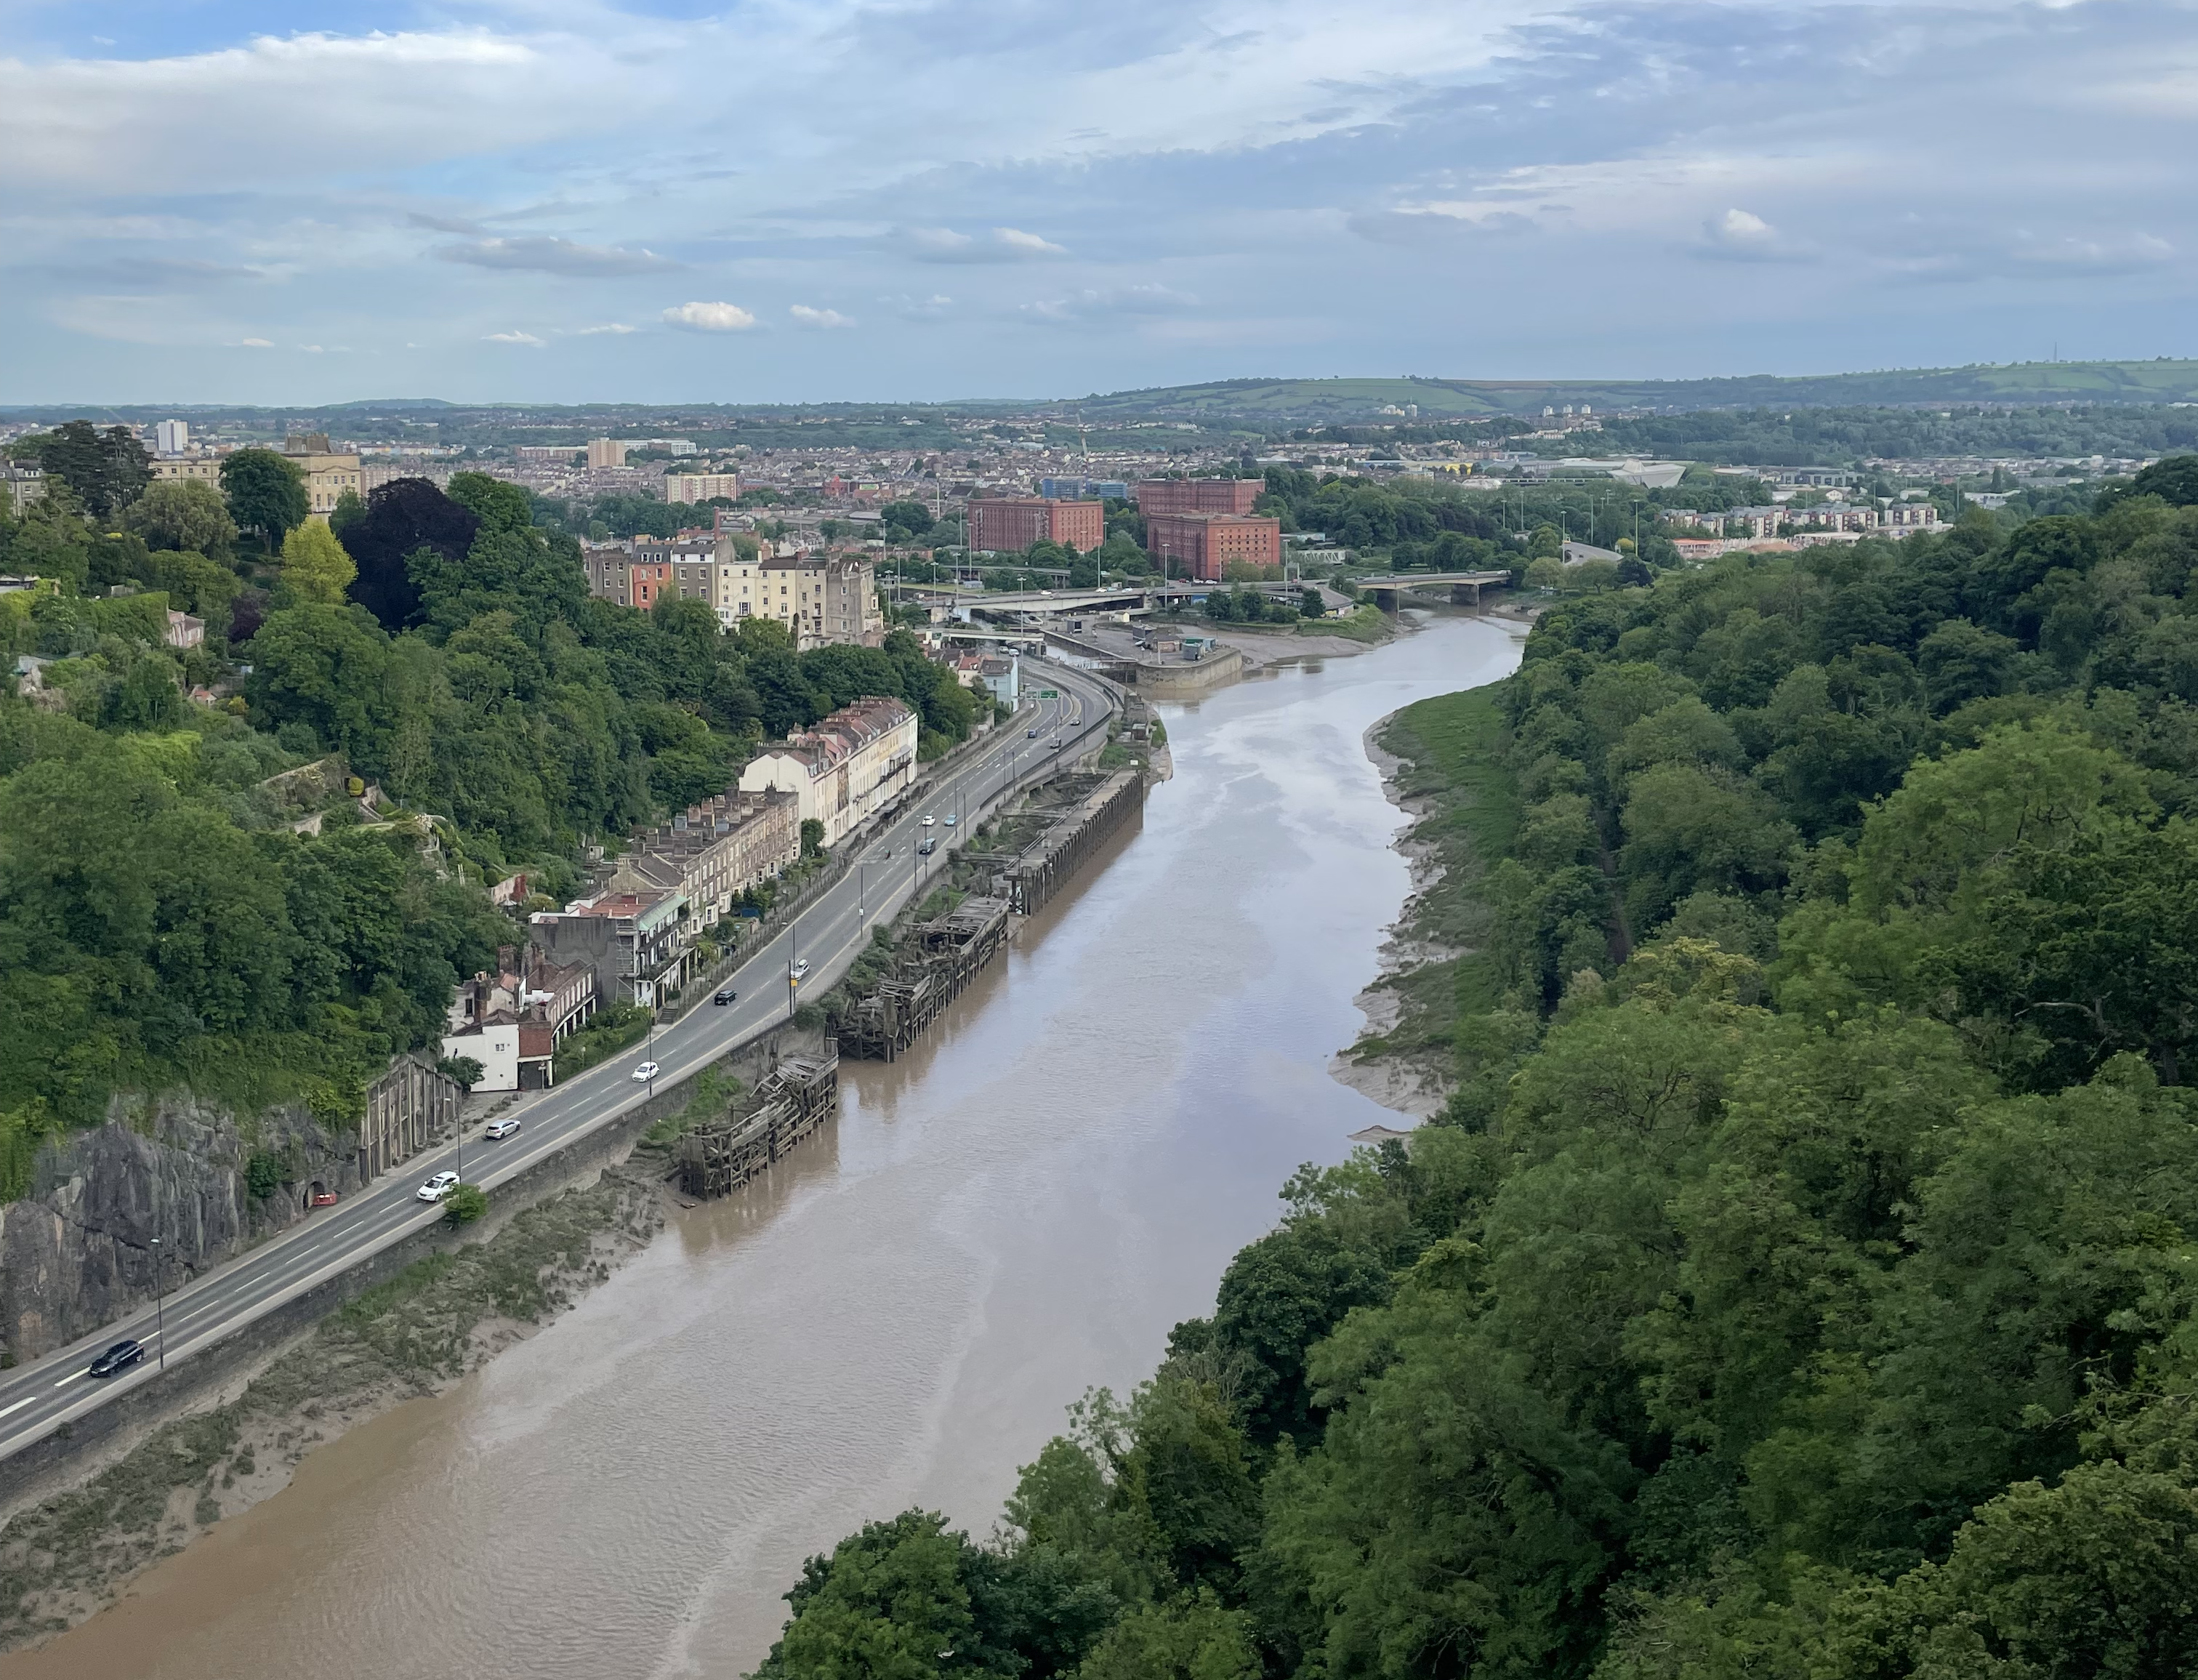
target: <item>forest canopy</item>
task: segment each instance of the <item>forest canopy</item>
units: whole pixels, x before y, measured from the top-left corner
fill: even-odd
[[[643,613],[589,596],[575,539],[535,526],[526,492],[477,474],[381,485],[336,526],[307,520],[282,457],[268,455],[213,485],[131,480],[117,440],[84,427],[44,451],[61,466],[20,520],[0,518],[0,563],[52,584],[0,596],[0,632],[23,673],[0,698],[0,991],[16,1025],[0,1044],[0,1166],[22,1156],[17,1141],[100,1119],[113,1093],[177,1083],[247,1103],[302,1096],[331,1115],[349,1113],[389,1055],[435,1039],[456,979],[485,965],[514,930],[480,888],[521,868],[550,888],[578,887],[582,851],[726,788],[762,739],[800,729],[864,694],[898,695],[920,713],[927,757],[967,736],[974,715],[969,693],[901,631],[879,648],[796,648],[776,621],[749,621],[726,635],[706,603],[672,599]],[[109,533],[86,522],[88,499],[135,483]],[[205,646],[169,646],[171,607],[204,617]],[[350,779],[373,788],[375,805],[293,796]]]
[[[1159,1372],[1126,1401],[1092,1393],[1022,1473],[996,1537],[980,1545],[920,1511],[872,1526],[808,1565],[765,1674],[1301,1677],[1834,1680],[2183,1676],[2198,1646],[2198,508],[2178,468],[2088,515],[2010,521],[1978,512],[1941,535],[1726,557],[1545,613],[1504,683],[1407,707],[1389,735],[1446,863],[1441,910],[1464,946],[1426,1028],[1452,1094],[1432,1123],[1286,1186],[1282,1221],[1228,1267],[1210,1316],[1177,1326]]]

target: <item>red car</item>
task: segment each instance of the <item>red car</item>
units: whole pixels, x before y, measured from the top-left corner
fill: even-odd
[[[337,1193],[324,1189],[313,1192],[311,1197],[310,1206],[314,1208],[335,1206],[338,1201]]]

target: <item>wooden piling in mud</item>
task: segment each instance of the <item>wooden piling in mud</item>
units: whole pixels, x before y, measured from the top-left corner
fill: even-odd
[[[945,916],[916,925],[894,967],[869,994],[858,1000],[839,1024],[840,1041],[850,1058],[892,1061],[909,1048],[1004,945],[1009,907],[998,898],[971,897]]]
[[[1001,886],[1008,902],[1018,915],[1036,915],[1074,873],[1131,815],[1141,811],[1146,788],[1142,770],[1135,768],[1114,772],[1088,793],[1076,808],[1061,815],[1051,829],[1001,875]]]
[[[689,1131],[679,1139],[677,1160],[681,1189],[696,1199],[723,1197],[759,1176],[838,1110],[838,1047],[828,1038],[822,1055],[788,1057],[759,1084],[750,1098],[715,1124]]]

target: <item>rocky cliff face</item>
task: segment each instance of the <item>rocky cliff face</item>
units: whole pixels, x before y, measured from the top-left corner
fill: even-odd
[[[347,1137],[332,1137],[302,1108],[272,1109],[255,1118],[254,1136],[247,1139],[231,1114],[176,1096],[125,1114],[119,1101],[102,1127],[49,1142],[37,1160],[30,1195],[0,1208],[0,1344],[13,1363],[33,1359],[154,1299],[154,1235],[160,1237],[167,1290],[307,1216],[306,1199],[315,1182],[345,1195],[358,1185]],[[255,1154],[263,1156],[262,1181],[279,1177],[264,1197],[253,1195],[248,1168]]]

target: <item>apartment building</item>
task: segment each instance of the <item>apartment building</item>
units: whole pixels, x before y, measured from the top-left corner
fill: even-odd
[[[792,734],[784,744],[765,749],[743,770],[739,786],[742,793],[789,792],[796,797],[800,822],[817,821],[823,824],[823,844],[829,848],[914,785],[919,725],[916,713],[899,699],[864,697],[829,715],[810,730]]]
[[[154,480],[190,481],[204,482],[218,489],[220,485],[220,468],[224,456],[210,454],[177,458],[156,458],[149,463]]]
[[[741,480],[737,474],[698,474],[667,473],[663,479],[665,498],[669,503],[697,503],[720,497],[736,501],[741,493]]]
[[[1150,479],[1138,481],[1134,487],[1134,498],[1139,511],[1148,516],[1208,514],[1248,515],[1266,486],[1263,479]]]
[[[804,555],[759,557],[744,554],[727,534],[585,545],[582,554],[591,595],[646,611],[661,598],[695,599],[707,602],[728,631],[752,616],[774,618],[785,625],[799,649],[841,643],[878,647],[884,638],[884,616],[877,597],[874,562],[866,555]]]
[[[1049,497],[974,497],[968,504],[969,546],[976,551],[1013,552],[1025,549],[1038,540],[1049,540],[1084,554],[1100,546],[1105,539],[1104,504],[1096,501],[1064,501]]]
[[[324,521],[346,491],[363,497],[364,493],[359,456],[334,452],[326,433],[290,434],[285,440],[282,454],[304,474],[310,516]]]
[[[1222,581],[1227,566],[1236,561],[1261,568],[1281,565],[1281,522],[1273,517],[1205,512],[1147,514],[1146,549],[1168,574],[1207,582]]]
[[[683,937],[689,921],[684,896],[676,889],[654,889],[643,892],[606,891],[567,904],[561,911],[537,912],[529,918],[529,939],[558,963],[584,962],[594,971],[597,996],[654,1009],[683,984],[691,962],[691,948]]]
[[[798,859],[800,818],[795,794],[778,789],[748,793],[736,788],[688,808],[658,828],[636,834],[631,848],[619,861],[608,885],[613,892],[678,892],[684,898],[689,937],[730,914],[737,895],[776,875]]]

